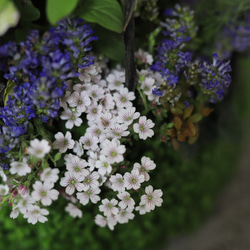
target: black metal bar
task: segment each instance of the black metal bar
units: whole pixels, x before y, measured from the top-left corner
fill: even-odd
[[[134,14],[133,16],[135,0],[125,0],[125,22],[123,32],[125,48],[125,83],[128,88],[131,92],[135,90],[136,82],[136,71],[134,57]]]

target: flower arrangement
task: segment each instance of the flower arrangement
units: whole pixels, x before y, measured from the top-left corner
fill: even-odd
[[[91,26],[81,18],[75,17],[62,19],[42,35],[36,30],[32,30],[24,41],[3,43],[0,47],[1,62],[0,67],[1,74],[7,83],[4,89],[3,102],[0,113],[0,173],[2,182],[0,186],[1,204],[8,202],[11,207],[10,217],[16,219],[20,213],[29,223],[46,222],[49,217],[49,206],[58,199],[65,199],[69,202],[65,209],[72,217],[84,217],[84,207],[92,203],[97,208],[93,217],[96,224],[102,227],[108,226],[112,231],[117,223],[123,224],[134,218],[136,213],[143,215],[162,205],[163,189],[150,183],[150,174],[158,171],[155,162],[149,156],[138,153],[136,161],[130,153],[137,150],[138,141],[150,144],[150,139],[154,136],[176,150],[185,142],[193,145],[199,136],[199,123],[215,109],[216,103],[222,100],[231,82],[230,61],[223,61],[216,52],[209,58],[205,58],[194,51],[198,28],[195,23],[193,11],[188,7],[182,7],[178,4],[173,8],[166,8],[165,13],[165,21],[160,21],[160,26],[149,35],[148,51],[139,47],[134,54],[137,66],[134,81],[128,84],[129,74],[128,69],[119,64],[113,66],[109,57],[104,57],[92,49],[98,38]],[[132,20],[128,18],[128,24],[124,26],[126,32]],[[151,15],[152,21],[158,20],[157,16]],[[154,11],[152,5],[149,10]]]

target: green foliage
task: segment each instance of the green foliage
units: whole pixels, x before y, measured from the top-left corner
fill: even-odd
[[[93,49],[98,53],[105,56],[109,57],[109,58],[119,62],[124,65],[125,55],[125,47],[123,42],[122,35],[112,31],[107,30],[99,26],[94,26],[95,33],[98,37],[98,41],[93,44]]]
[[[46,11],[47,17],[48,19],[51,24],[55,24],[61,19],[64,17],[68,16],[75,8],[77,6],[78,0],[47,0]]]
[[[122,32],[123,24],[123,14],[121,8],[117,0],[104,0],[106,1],[98,0],[85,0],[80,3],[81,4],[77,10],[76,15],[83,18],[84,19],[89,22],[96,23],[104,27],[105,28],[115,32],[120,33]]]

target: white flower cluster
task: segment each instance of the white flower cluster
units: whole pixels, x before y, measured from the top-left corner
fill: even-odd
[[[135,217],[133,211],[139,211],[139,214],[144,214],[161,205],[162,201],[162,190],[156,190],[150,185],[145,188],[145,193],[140,196],[138,191],[143,183],[150,179],[149,172],[157,167],[149,157],[143,156],[140,163],[136,162],[132,165],[125,160],[126,144],[133,137],[145,140],[154,135],[153,128],[154,124],[151,120],[137,112],[132,102],[135,98],[134,93],[129,91],[124,85],[125,79],[123,70],[116,69],[108,73],[104,80],[102,77],[100,64],[97,63],[80,72],[79,83],[73,84],[69,81],[69,86],[61,102],[62,111],[60,117],[65,123],[66,133],[59,132],[55,134],[55,140],[52,144],[53,149],[63,154],[65,165],[65,169],[50,168],[47,164],[39,173],[32,185],[28,187],[19,183],[2,186],[0,191],[5,196],[9,191],[9,186],[16,193],[12,195],[13,210],[10,217],[16,218],[20,212],[30,223],[43,222],[47,221],[48,210],[42,207],[50,206],[53,201],[59,198],[59,190],[64,189],[60,193],[71,201],[65,209],[74,217],[82,217],[81,205],[85,206],[90,203],[99,204],[99,210],[104,215],[98,214],[95,219],[96,224],[100,226],[108,226],[112,231],[117,223],[126,223]],[[46,155],[52,150],[47,140],[35,140],[30,141],[30,146],[27,150],[28,156],[19,162],[13,161],[9,171],[11,175],[25,176],[34,171],[27,162],[27,158],[31,159],[34,157],[43,161]],[[73,128],[82,126],[82,133],[77,137]],[[151,88],[152,83],[148,83]]]

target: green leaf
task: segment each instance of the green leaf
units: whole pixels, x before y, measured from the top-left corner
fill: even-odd
[[[84,0],[81,5],[77,11],[77,15],[89,22],[96,23],[97,23],[105,28],[115,32],[120,33],[122,32],[123,24],[123,13],[119,4],[117,0]]]
[[[98,41],[93,44],[93,49],[97,52],[102,55],[104,55],[123,64],[124,64],[125,58],[125,47],[123,42],[122,35],[105,29],[99,26],[95,26],[97,27],[94,27],[95,33],[98,37]]]
[[[4,104],[5,106],[7,102],[10,94],[12,93],[14,88],[16,84],[16,83],[9,80],[7,83],[7,85],[4,91],[4,93],[3,98]]]
[[[75,8],[77,6],[78,0],[47,0],[46,9],[47,18],[51,24],[55,24],[61,19],[69,15]]]
[[[21,10],[20,9],[21,13],[22,20],[29,21],[33,21],[39,19],[40,15],[40,11],[37,8],[30,4],[27,4],[29,5],[25,5]]]
[[[56,162],[57,161],[61,158],[61,153],[59,151],[55,156],[54,158]]]
[[[189,117],[187,121],[189,122],[196,123],[200,121],[200,119],[201,121],[203,117],[202,114],[196,113],[197,114],[193,114],[193,115]]]

